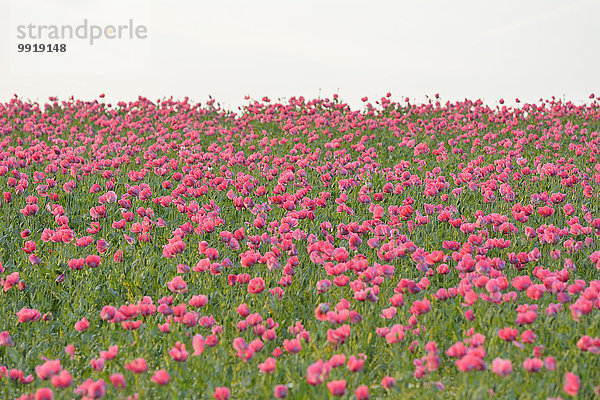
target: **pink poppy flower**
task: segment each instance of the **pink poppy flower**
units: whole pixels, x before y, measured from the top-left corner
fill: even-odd
[[[264,290],[265,286],[264,280],[260,277],[256,277],[256,278],[251,279],[249,283],[248,284],[248,293],[256,294],[260,293]]]
[[[162,369],[161,370],[157,370],[154,374],[151,379],[152,381],[153,382],[161,386],[168,384],[170,381],[170,377],[166,370]]]
[[[512,364],[510,360],[506,360],[499,358],[497,358],[493,360],[492,365],[492,371],[497,375],[501,377],[504,377],[509,375],[512,374]]]
[[[185,293],[187,290],[187,285],[186,283],[181,276],[175,276],[172,280],[167,283],[167,286],[170,291],[174,293]]]
[[[230,391],[229,388],[225,387],[216,387],[213,396],[216,400],[225,400],[229,399],[230,395]]]
[[[526,371],[531,372],[539,372],[544,364],[539,358],[528,358],[523,362],[523,366]]]
[[[125,368],[132,372],[136,374],[143,373],[147,371],[147,367],[146,360],[143,358],[138,358],[126,364],[125,363]]]
[[[286,385],[277,385],[274,390],[274,397],[278,399],[282,399],[287,397],[288,393],[288,389]]]
[[[123,375],[118,373],[110,375],[110,379],[111,383],[116,389],[121,390],[125,389],[126,385],[126,381]]]
[[[355,395],[357,399],[358,400],[368,400],[369,398],[369,391],[367,386],[365,385],[360,385],[355,391]]]
[[[332,381],[327,383],[327,387],[330,393],[334,396],[342,396],[345,394],[346,390],[346,382],[343,378],[342,380]]]
[[[100,257],[96,255],[88,255],[85,260],[86,265],[91,268],[95,268],[99,266],[101,261]]]
[[[88,329],[90,325],[87,319],[85,317],[81,320],[76,322],[75,325],[75,329],[80,332],[84,332]]]
[[[0,332],[0,346],[8,346],[6,347],[14,346],[14,342],[10,336],[9,332],[7,331],[4,331]]]
[[[565,383],[563,387],[563,390],[569,395],[574,397],[577,396],[580,386],[580,378],[576,375],[571,372],[567,372],[565,375]]]
[[[49,388],[42,388],[38,389],[33,397],[34,400],[53,400],[54,396],[53,391]]]

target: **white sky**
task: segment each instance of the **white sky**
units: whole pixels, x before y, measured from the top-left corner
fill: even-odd
[[[266,95],[273,99],[302,95],[306,97],[329,97],[336,92],[353,106],[359,106],[361,97],[367,95],[372,101],[390,91],[395,99],[407,97],[420,101],[439,92],[443,99],[481,98],[492,106],[499,99],[533,101],[554,95],[581,103],[592,93],[600,94],[600,1],[512,0],[496,1],[353,1],[349,0],[247,1],[169,1],[3,0],[0,4],[0,100],[5,102],[14,94],[42,102],[52,95],[92,99],[105,92],[107,101],[132,100],[141,95],[154,99],[172,96],[205,102],[209,94],[230,109],[243,104],[246,93],[257,99]],[[120,24],[131,19],[148,27],[148,40],[105,41],[91,46],[85,40],[55,41],[51,43],[67,43],[67,54],[18,54],[16,30],[18,24],[81,24],[84,17],[97,24]]]

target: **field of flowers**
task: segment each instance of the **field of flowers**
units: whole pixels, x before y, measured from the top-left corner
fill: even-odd
[[[300,97],[281,103],[252,100],[236,112],[221,109],[212,99],[206,105],[169,99],[112,104],[54,99],[43,105],[14,98],[0,106],[0,273],[0,398],[42,399],[103,398],[270,399],[499,398],[504,399],[593,398],[600,393],[600,150],[600,103],[592,96],[584,106],[553,99],[513,107],[484,105],[481,101],[441,102],[437,95],[424,104],[392,101],[389,94],[373,103],[364,97],[362,110],[353,110],[337,98],[309,100]]]

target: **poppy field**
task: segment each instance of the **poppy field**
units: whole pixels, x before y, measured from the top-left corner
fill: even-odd
[[[14,98],[0,106],[0,399],[360,399],[585,399],[600,398],[600,104],[593,95],[583,105],[553,98],[531,103],[485,105],[481,100],[444,102],[437,95],[420,104],[387,95],[374,101],[363,97],[363,108],[353,109],[335,95],[326,99],[251,100],[235,111],[222,109],[213,99],[203,103],[171,99],[118,102],[49,99],[45,104]]]

